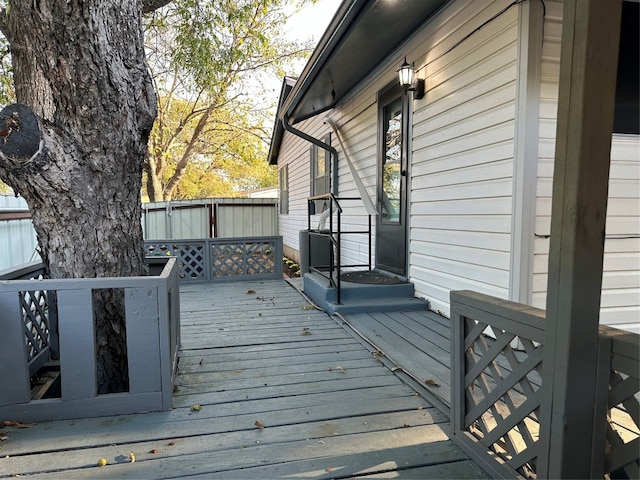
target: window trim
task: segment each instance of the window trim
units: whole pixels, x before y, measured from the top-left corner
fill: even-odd
[[[280,214],[285,215],[289,215],[289,180],[288,163],[280,168],[278,175],[279,183],[278,181],[279,189],[279,210]]]

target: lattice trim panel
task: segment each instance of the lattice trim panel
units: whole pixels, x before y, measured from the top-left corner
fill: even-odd
[[[282,237],[248,237],[241,238],[162,241],[145,241],[145,251],[147,256],[174,256],[178,258],[179,278],[183,281],[216,281],[227,280],[233,277],[257,276],[263,279],[282,279]]]
[[[49,326],[47,292],[43,291],[27,291],[19,293],[23,321],[24,325],[25,343],[27,352],[28,362],[30,363],[42,352],[49,346]]]
[[[465,358],[466,364],[464,381],[465,401],[464,429],[496,457],[499,462],[503,462],[526,478],[535,478],[538,450],[540,393],[541,379],[542,347],[531,341],[495,327],[489,329],[496,339],[485,333],[490,325],[465,318]],[[517,351],[512,345],[519,346]]]
[[[255,243],[241,243],[218,245],[211,245],[211,252],[212,272],[215,277],[242,275],[249,275],[270,274],[274,273],[276,268],[275,247],[271,242],[259,242]]]
[[[207,279],[207,272],[206,267],[207,263],[205,241],[198,242],[188,242],[154,243],[156,244],[145,243],[145,251],[148,256],[174,256],[178,258],[179,278],[189,280],[198,280]]]

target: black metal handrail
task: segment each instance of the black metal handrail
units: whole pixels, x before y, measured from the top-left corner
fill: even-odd
[[[357,268],[366,267],[371,271],[372,231],[372,224],[371,215],[368,215],[368,230],[342,231],[342,219],[343,209],[339,202],[350,201],[361,201],[361,197],[338,197],[331,193],[308,197],[308,252],[309,258],[308,260],[309,270],[317,273],[329,280],[329,285],[337,290],[337,303],[341,305],[341,274],[342,268]],[[341,237],[348,234],[366,234],[368,237],[368,263],[364,264],[351,264],[343,265],[341,261]],[[329,257],[329,265],[325,265],[311,266],[311,240],[312,236],[325,237],[329,237],[331,247],[331,251]],[[316,202],[321,201],[328,201],[329,215],[329,228],[328,233],[320,230],[313,230],[311,227],[311,217],[316,214]],[[336,216],[337,229],[335,231],[333,218],[335,212]],[[319,269],[328,267],[328,274]]]

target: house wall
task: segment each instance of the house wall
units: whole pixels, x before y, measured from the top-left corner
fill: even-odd
[[[511,226],[516,99],[518,8],[512,8],[492,21],[452,50],[448,50],[470,32],[502,10],[509,2],[472,2],[453,3],[432,22],[430,33],[423,43],[430,48],[419,64],[428,64],[426,71],[427,94],[423,100],[415,102],[411,207],[410,275],[418,295],[428,298],[433,309],[449,314],[449,294],[451,290],[469,289],[508,299],[511,244]]]
[[[613,135],[612,141],[608,207],[607,214],[603,280],[600,323],[640,333],[640,216],[640,138],[636,135]],[[543,45],[542,76],[540,106],[540,131],[535,230],[536,235],[533,276],[533,305],[543,309],[546,305],[547,269],[548,261],[553,167],[555,151],[555,140],[562,18],[562,2],[546,0],[545,36]]]
[[[376,171],[377,111],[376,94],[396,78],[395,70],[406,54],[426,78],[427,93],[423,99],[413,101],[412,157],[410,166],[409,207],[410,217],[409,276],[416,288],[416,295],[429,299],[432,309],[448,314],[450,290],[470,289],[505,298],[509,295],[515,117],[518,8],[514,8],[490,22],[469,39],[462,41],[465,36],[506,7],[511,2],[471,1],[455,1],[436,16],[391,59],[369,78],[365,88],[331,114],[339,125],[349,153],[371,197],[375,199]],[[350,243],[342,262],[362,262],[366,257],[367,248],[362,237]],[[340,179],[340,196],[358,195],[345,162],[341,160]],[[365,224],[355,218],[349,227],[362,229]],[[460,45],[448,51],[461,40]]]
[[[311,143],[285,131],[278,159],[278,170],[288,164],[289,192],[288,199],[289,205],[288,214],[279,214],[279,231],[283,238],[283,247],[285,255],[299,263],[299,231],[308,229],[307,216],[307,199],[310,195],[310,153]],[[328,127],[324,124],[322,114],[296,125],[295,127],[316,138],[322,138],[328,131]]]
[[[455,289],[471,289],[506,298],[509,292],[513,162],[514,148],[518,8],[512,8],[491,22],[492,17],[509,5],[510,1],[460,0],[451,3],[367,78],[366,82],[329,114],[338,126],[344,149],[334,137],[331,143],[339,149],[339,197],[360,197],[345,157],[351,159],[370,197],[375,203],[377,138],[378,92],[397,80],[396,69],[405,56],[415,63],[427,85],[427,96],[413,102],[413,134],[409,192],[410,228],[409,276],[416,286],[416,294],[429,299],[433,309],[448,313],[449,291]],[[309,144],[286,133],[277,167],[289,163],[289,214],[279,218],[285,246],[297,250],[297,231],[306,228],[306,198],[309,193]],[[351,235],[343,244],[342,263],[359,264],[368,262],[368,239],[366,235]],[[344,229],[363,231],[368,226],[363,202],[342,203]],[[330,131],[320,117],[296,126],[318,138]],[[469,39],[461,40],[485,22],[489,22]]]
[[[334,138],[332,144],[339,149],[339,196],[360,196],[345,159],[348,154],[375,204],[378,93],[396,80],[396,69],[406,57],[426,80],[427,93],[423,99],[413,101],[412,158],[410,168],[409,275],[418,296],[429,299],[432,309],[449,315],[449,291],[464,288],[545,308],[546,275],[549,231],[557,101],[562,2],[547,0],[544,25],[531,23],[544,38],[542,46],[541,81],[521,64],[522,13],[541,6],[528,1],[498,14],[512,3],[508,0],[453,0],[385,61],[329,115],[338,126],[345,149]],[[638,323],[640,298],[640,242],[638,235],[640,168],[637,137],[613,137],[610,198],[604,274],[602,322],[615,325]],[[290,161],[290,214],[279,219],[284,242],[297,250],[297,231],[306,228],[306,198],[309,192],[308,143],[286,133],[277,166]],[[344,244],[342,263],[366,263],[368,251],[367,236],[353,236]],[[361,230],[366,227],[366,213],[362,203],[350,202],[345,206],[344,229]],[[534,90],[534,130],[521,125],[523,86]],[[515,169],[522,169],[522,154],[534,173],[523,180],[530,185],[530,199],[516,199],[513,191],[520,186]],[[321,115],[297,127],[321,139],[329,130]],[[522,148],[523,137],[534,131],[533,148]],[[531,76],[530,84],[523,83],[523,75]],[[516,274],[524,280],[513,281]],[[513,221],[519,214],[521,223]],[[534,139],[539,128],[539,140]]]

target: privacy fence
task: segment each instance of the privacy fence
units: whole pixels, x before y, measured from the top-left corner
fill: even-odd
[[[278,234],[277,198],[213,198],[207,199],[142,204],[142,223],[145,240],[169,239],[220,238],[271,236]],[[31,215],[24,199],[12,196],[0,195],[0,270],[40,259],[37,250],[37,240],[31,221]]]
[[[142,222],[144,233],[144,238],[148,240],[163,239],[222,238],[266,236],[278,235],[277,221],[277,199],[267,198],[212,198],[208,199],[152,203],[143,204],[143,213]]]

